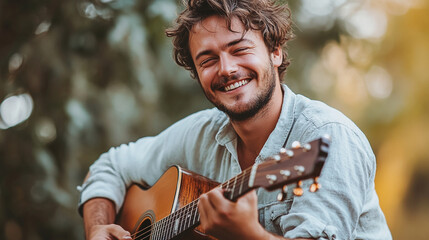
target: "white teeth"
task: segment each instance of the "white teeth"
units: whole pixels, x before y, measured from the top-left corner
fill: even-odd
[[[235,89],[248,83],[250,81],[246,80],[241,80],[243,81],[236,82],[225,87],[225,91],[230,91]]]

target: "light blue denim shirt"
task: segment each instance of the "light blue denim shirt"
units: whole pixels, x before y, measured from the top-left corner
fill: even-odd
[[[255,162],[259,162],[277,153],[289,136],[286,147],[290,148],[293,141],[308,142],[329,133],[332,139],[328,156],[319,180],[323,188],[315,193],[306,192],[300,197],[295,197],[290,193],[285,201],[279,203],[276,199],[278,191],[270,192],[263,189],[258,190],[259,215],[261,224],[268,230],[288,238],[343,239],[392,239],[391,235],[380,207],[374,184],[376,165],[375,157],[365,136],[352,121],[339,112],[320,102],[311,100],[303,96],[294,94],[287,86],[283,85],[284,94],[283,104],[280,117],[275,128],[267,140]],[[115,204],[118,212],[122,204],[127,187],[134,182],[147,186],[152,186],[171,165],[178,165],[219,182],[224,182],[240,173],[241,169],[237,157],[237,136],[227,116],[217,109],[210,109],[193,114],[171,126],[155,137],[144,137],[135,142],[113,148],[103,155],[90,167],[91,177],[78,189],[82,192],[79,207],[88,200],[95,197],[103,197],[111,199]],[[304,182],[305,189],[311,182]]]

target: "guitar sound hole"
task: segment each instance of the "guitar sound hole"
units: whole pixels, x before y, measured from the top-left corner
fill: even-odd
[[[151,225],[152,223],[150,219],[146,219],[142,221],[142,222],[135,233],[135,238],[132,239],[139,240],[149,240],[151,236],[152,227]]]

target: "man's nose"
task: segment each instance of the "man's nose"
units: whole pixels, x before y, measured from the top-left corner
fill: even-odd
[[[222,54],[219,58],[219,70],[218,72],[219,76],[229,77],[230,76],[236,72],[237,72],[238,68],[236,60],[233,58],[235,57],[228,54]]]

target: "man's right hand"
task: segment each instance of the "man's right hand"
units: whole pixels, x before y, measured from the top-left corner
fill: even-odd
[[[127,240],[132,239],[132,238],[129,232],[125,230],[120,226],[115,224],[110,224],[106,225],[95,225],[91,227],[90,231],[86,234],[87,236],[87,240]]]
[[[85,234],[87,240],[125,240],[132,239],[130,233],[122,228],[121,226],[114,224],[115,217],[116,213],[115,210],[115,206],[113,202],[107,199],[103,198],[93,198],[85,203],[83,207],[83,216],[85,228]]]

